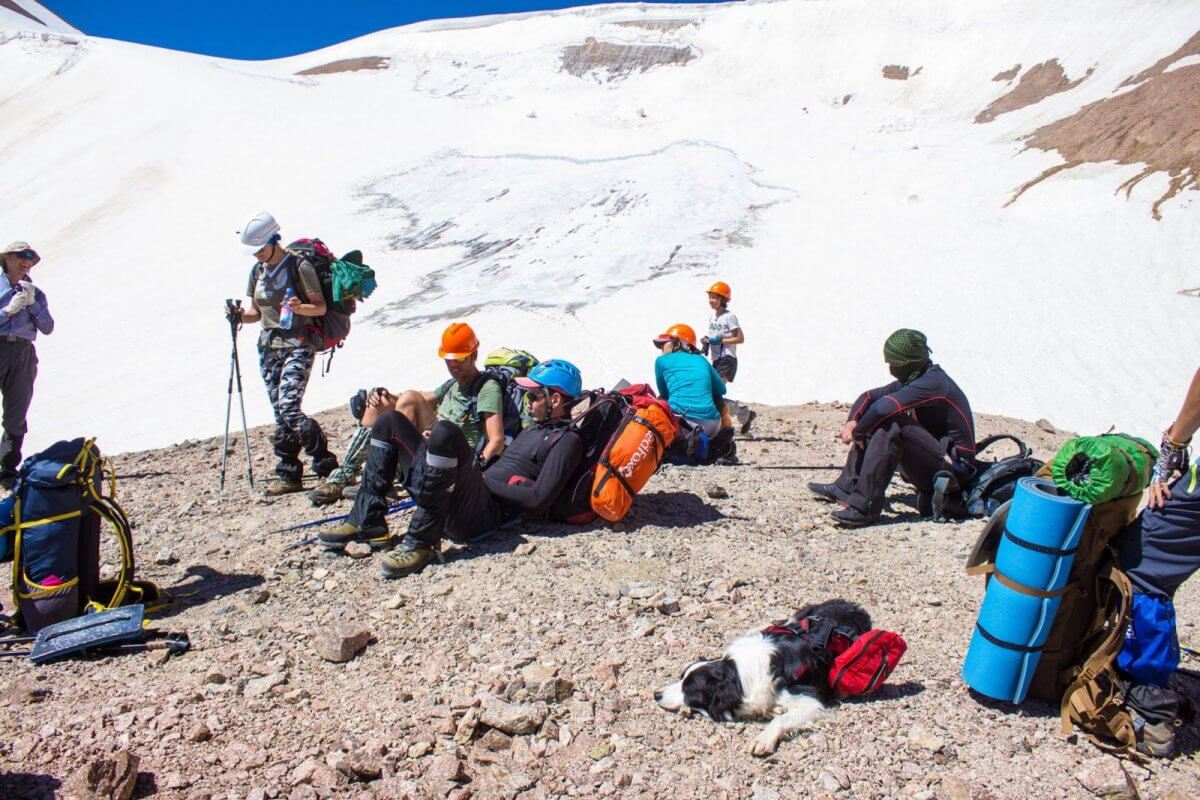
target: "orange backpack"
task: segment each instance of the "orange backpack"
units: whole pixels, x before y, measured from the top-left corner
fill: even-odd
[[[646,387],[643,393],[632,395],[631,404],[600,458],[594,477],[591,496],[592,511],[612,522],[620,521],[628,512],[635,496],[657,470],[662,460],[678,433],[678,423],[667,402],[658,398]]]

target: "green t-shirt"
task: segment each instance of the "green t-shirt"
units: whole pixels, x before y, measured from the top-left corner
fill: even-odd
[[[438,418],[449,421],[461,428],[467,440],[472,447],[476,447],[485,434],[482,421],[472,420],[470,416],[470,397],[457,381],[451,379],[442,384],[434,392]],[[500,387],[496,380],[485,380],[479,392],[476,405],[479,414],[488,413],[503,414],[503,399]]]

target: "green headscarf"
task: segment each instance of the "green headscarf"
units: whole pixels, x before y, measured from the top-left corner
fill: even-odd
[[[907,383],[921,374],[929,363],[930,350],[925,336],[922,332],[911,329],[899,329],[888,337],[884,345],[884,359],[888,363],[891,374],[903,383]]]

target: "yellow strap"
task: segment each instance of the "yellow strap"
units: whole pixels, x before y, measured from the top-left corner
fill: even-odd
[[[46,596],[57,593],[76,586],[79,582],[78,577],[64,583],[52,586],[45,586],[35,582],[22,572],[22,582],[26,585],[34,588],[35,591],[29,593],[21,592],[18,588],[14,588],[18,597],[24,599],[33,599]]]
[[[1197,474],[1197,466],[1194,462],[1190,469],[1190,480],[1188,488],[1188,493],[1190,494],[1194,492],[1196,488],[1198,479]]]

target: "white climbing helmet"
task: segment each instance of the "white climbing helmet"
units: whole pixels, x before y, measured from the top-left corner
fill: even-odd
[[[273,240],[271,239],[279,233],[280,226],[272,215],[266,212],[261,212],[253,217],[238,233],[240,244],[247,255],[253,255]]]

